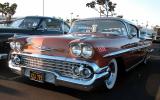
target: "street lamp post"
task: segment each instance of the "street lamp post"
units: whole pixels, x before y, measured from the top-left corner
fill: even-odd
[[[146,23],[146,28],[149,26],[148,21]]]
[[[43,10],[43,17],[44,15],[44,0],[43,1],[43,7],[42,12]]]
[[[72,25],[72,20],[73,12],[69,13],[71,14],[70,25]]]
[[[109,11],[108,6],[109,0],[106,0],[105,5],[106,5],[107,17],[109,16],[109,12],[108,9]]]

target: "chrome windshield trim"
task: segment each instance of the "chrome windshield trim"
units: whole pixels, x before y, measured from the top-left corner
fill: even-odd
[[[127,49],[123,49],[118,51],[112,52],[103,56],[104,57],[108,57],[116,55],[121,54],[128,52],[133,51],[140,49],[145,48],[150,46],[150,44],[146,44],[148,45],[139,46]]]

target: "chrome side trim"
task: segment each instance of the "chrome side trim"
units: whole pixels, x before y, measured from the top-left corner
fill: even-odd
[[[131,70],[137,66],[145,60],[143,59],[131,67],[125,70],[127,71],[127,72]]]
[[[73,62],[80,63],[88,64],[89,65],[93,68],[94,72],[93,78],[89,80],[76,79],[72,78],[65,77],[61,76],[55,72],[53,71],[47,70],[44,68],[45,69],[41,68],[35,68],[27,66],[14,66],[14,63],[13,65],[11,59],[9,62],[9,66],[11,69],[18,70],[22,68],[25,68],[35,70],[42,71],[46,73],[50,73],[55,75],[57,80],[65,81],[68,82],[81,85],[87,85],[85,86],[90,85],[92,85],[95,81],[95,80],[108,75],[110,73],[108,72],[101,71],[105,69],[105,68],[108,68],[108,66],[107,66],[104,68],[101,68],[94,63],[90,63],[85,61],[68,58],[62,57],[49,56],[45,55],[29,54],[20,54],[23,55],[32,56],[42,58],[51,59],[60,60]],[[103,72],[104,73],[99,73],[99,72]]]
[[[140,46],[127,49],[123,49],[119,51],[112,52],[103,56],[104,57],[108,57],[120,54],[128,52],[133,51],[144,48],[151,46],[150,45],[149,43],[148,45]]]

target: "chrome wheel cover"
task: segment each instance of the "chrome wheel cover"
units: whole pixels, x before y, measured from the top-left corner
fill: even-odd
[[[116,82],[117,78],[118,68],[116,59],[112,59],[109,65],[109,73],[110,73],[108,77],[105,81],[105,86],[106,84],[107,89],[112,89],[114,86]]]

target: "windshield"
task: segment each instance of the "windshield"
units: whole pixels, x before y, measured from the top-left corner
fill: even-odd
[[[71,28],[70,33],[76,32],[85,33],[93,32],[98,33],[108,34],[123,35],[127,33],[126,30],[125,26],[121,21],[115,20],[107,20],[101,19],[103,20],[88,20],[76,21]]]
[[[10,26],[10,27],[15,28],[25,28],[25,29],[29,28],[33,28],[37,27],[40,21],[40,19],[38,18],[26,18],[22,19],[19,19],[13,22]]]

